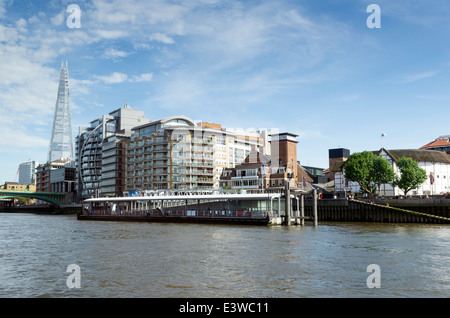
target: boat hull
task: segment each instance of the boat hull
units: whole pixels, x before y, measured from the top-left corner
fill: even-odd
[[[113,215],[86,215],[78,214],[76,219],[87,221],[105,221],[128,222],[143,222],[166,223],[187,223],[210,224],[225,224],[248,225],[269,225],[270,218],[235,217],[221,217],[215,216],[211,217],[193,216],[135,216]]]

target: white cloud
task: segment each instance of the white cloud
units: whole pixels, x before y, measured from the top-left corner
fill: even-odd
[[[127,57],[130,53],[123,51],[117,50],[113,48],[109,48],[111,49],[107,49],[103,55],[104,58],[110,59],[114,59]]]
[[[16,22],[16,26],[18,30],[18,31],[23,33],[27,31],[27,21],[25,19],[21,18]]]
[[[107,84],[116,84],[126,82],[147,82],[152,80],[153,74],[154,73],[144,73],[140,75],[135,75],[130,78],[127,74],[122,73],[118,72],[114,72],[110,75],[106,76],[94,76],[96,79]],[[88,84],[89,84],[93,83],[89,81]]]
[[[409,83],[433,77],[437,75],[439,73],[435,71],[428,71],[430,72],[426,72],[415,74],[405,75],[400,81],[400,83]]]
[[[77,95],[81,94],[86,95],[90,93],[90,88],[97,82],[90,80],[80,80],[72,78],[70,78],[69,81],[69,85],[72,95]]]
[[[172,44],[176,42],[173,39],[166,35],[161,33],[154,33],[149,36],[149,40],[154,41],[162,42],[163,43],[168,44]]]
[[[3,138],[0,138],[0,147],[11,148],[17,148],[24,149],[44,147],[48,147],[49,142],[48,139],[28,134],[23,127],[17,127],[3,123],[0,127],[0,134]]]
[[[4,16],[6,12],[5,5],[5,0],[0,0],[0,18],[4,18],[2,17]]]
[[[52,24],[56,26],[62,26],[65,20],[65,11],[63,11],[61,12],[50,19]]]
[[[118,72],[115,72],[108,76],[96,76],[94,77],[101,81],[108,84],[115,84],[124,82],[128,80],[128,76],[126,74]]]
[[[126,31],[120,30],[111,30],[97,29],[92,31],[97,37],[101,39],[105,39],[109,40],[127,37],[130,34]]]
[[[154,73],[145,73],[138,76],[133,76],[130,81],[133,82],[147,82],[152,80],[153,74]]]

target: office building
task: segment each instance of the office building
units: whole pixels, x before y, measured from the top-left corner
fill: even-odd
[[[36,169],[39,164],[38,162],[34,161],[27,161],[29,162],[21,163],[19,166],[19,176],[18,180],[19,184],[30,185],[35,185],[36,183]]]

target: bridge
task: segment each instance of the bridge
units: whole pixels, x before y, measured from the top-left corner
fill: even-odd
[[[66,203],[66,193],[50,192],[46,192],[24,191],[4,190],[0,190],[0,199],[26,198],[30,198],[37,199],[51,203],[57,207],[60,207]]]

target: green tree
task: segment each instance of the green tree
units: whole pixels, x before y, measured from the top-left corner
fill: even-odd
[[[381,184],[390,183],[394,181],[395,173],[392,167],[388,161],[382,157],[377,157],[373,152],[365,151],[364,152],[352,154],[345,163],[345,178],[350,181],[357,182],[359,185],[362,193],[367,193],[370,197],[381,194]]]
[[[392,183],[395,179],[396,175],[394,170],[390,163],[384,158],[380,156],[374,160],[372,180],[377,186],[377,190],[376,195],[379,196],[381,191],[381,185],[383,184]]]
[[[424,183],[427,178],[427,175],[425,170],[419,167],[417,162],[410,158],[406,157],[401,157],[396,163],[399,168],[400,172],[400,177],[396,177],[392,185],[399,187],[403,192],[406,196],[408,192],[414,189],[417,189],[420,185]]]

